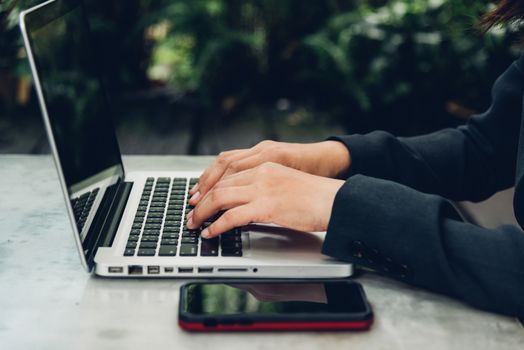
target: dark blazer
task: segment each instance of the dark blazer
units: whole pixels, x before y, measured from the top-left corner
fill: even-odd
[[[336,196],[323,250],[325,254],[379,271],[414,285],[455,297],[481,308],[524,318],[524,234],[521,228],[508,225],[487,229],[464,222],[449,200],[463,200],[480,201],[499,191],[515,185],[514,210],[520,226],[524,227],[524,125],[521,121],[523,116],[524,72],[524,54],[498,78],[492,89],[492,104],[485,113],[474,116],[467,125],[418,137],[398,138],[381,131],[363,135],[355,135],[331,138],[343,142],[351,152],[352,160],[350,176]]]

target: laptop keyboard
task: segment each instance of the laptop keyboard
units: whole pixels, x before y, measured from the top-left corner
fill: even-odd
[[[80,233],[84,227],[85,223],[90,212],[95,199],[100,189],[97,188],[92,191],[84,194],[77,198],[72,199],[71,202],[75,218],[78,229]]]
[[[185,217],[193,207],[187,203],[189,199],[188,191],[198,182],[198,178],[187,179],[162,177],[157,179],[150,177],[146,181],[123,256],[178,256],[182,257],[193,256],[219,256],[242,257],[242,248],[241,231],[237,228],[212,239],[200,239],[201,230],[211,224],[217,217],[212,218],[205,222],[199,229],[191,230],[187,229]]]

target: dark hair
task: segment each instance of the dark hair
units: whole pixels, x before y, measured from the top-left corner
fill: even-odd
[[[524,21],[524,0],[500,0],[494,9],[490,11],[481,17],[479,24],[480,28],[485,32],[497,25],[515,23],[519,24]]]

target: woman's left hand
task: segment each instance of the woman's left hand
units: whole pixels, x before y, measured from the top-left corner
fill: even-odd
[[[252,223],[271,223],[297,230],[311,232],[327,230],[335,195],[344,183],[344,181],[309,174],[274,163],[265,163],[259,166],[223,178],[202,198],[194,209],[188,215],[187,227],[193,229],[201,226],[206,219],[221,211],[225,211],[216,221],[202,231],[202,238],[211,238],[217,236],[234,228]]]

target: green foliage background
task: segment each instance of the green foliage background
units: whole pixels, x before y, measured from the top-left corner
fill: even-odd
[[[341,125],[349,132],[363,132],[380,128],[402,135],[412,135],[462,123],[472,113],[481,111],[490,104],[490,87],[495,79],[519,53],[515,45],[519,34],[506,28],[498,28],[482,36],[475,27],[478,18],[491,5],[488,0],[310,0],[120,0],[110,1],[86,0],[95,39],[104,58],[103,67],[110,91],[119,92],[162,86],[177,91],[182,102],[190,100],[196,117],[204,122],[219,115],[231,119],[242,118],[254,108],[270,115],[278,101],[285,101],[284,108],[300,108],[306,111],[311,125],[321,121]],[[20,1],[9,0],[1,3],[0,69],[17,76],[29,74],[21,54],[16,18],[18,10],[36,2],[28,0]]]

